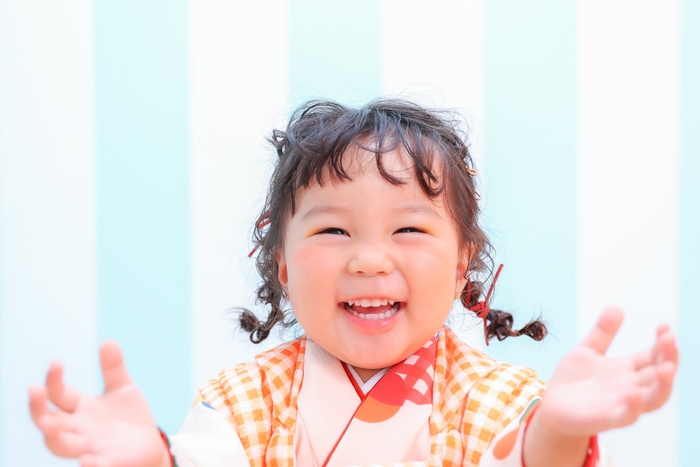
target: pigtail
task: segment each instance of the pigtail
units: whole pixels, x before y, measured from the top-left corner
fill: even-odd
[[[483,300],[479,300],[483,293],[482,288],[483,284],[472,280],[468,279],[467,285],[463,290],[461,296],[461,302],[467,309],[475,313],[484,323],[484,333],[487,344],[490,339],[496,337],[500,342],[509,337],[516,337],[524,335],[528,336],[536,341],[541,341],[547,336],[548,332],[547,328],[543,321],[539,318],[532,320],[519,330],[513,329],[514,319],[511,313],[496,309],[492,309],[487,305],[491,298],[489,293]]]
[[[258,344],[265,340],[269,335],[272,328],[279,322],[284,322],[285,315],[282,309],[278,306],[273,306],[265,321],[260,320],[254,313],[246,309],[242,309],[239,318],[240,328],[249,333],[251,342],[255,344]]]
[[[292,314],[285,313],[283,306],[286,302],[286,295],[283,287],[278,281],[278,265],[275,257],[276,249],[270,246],[279,244],[280,229],[270,229],[274,213],[279,211],[274,203],[274,199],[279,196],[275,191],[275,184],[271,183],[266,208],[254,225],[253,237],[255,242],[254,247],[248,256],[251,257],[259,250],[256,260],[256,266],[262,280],[257,290],[257,302],[269,305],[270,309],[264,321],[259,319],[253,312],[244,308],[238,308],[240,328],[249,334],[249,338],[252,343],[258,344],[268,338],[271,330],[279,323],[284,329],[292,326],[297,323]],[[273,136],[275,139],[280,138],[281,132],[277,131]]]
[[[536,341],[540,341],[544,339],[548,333],[546,326],[539,318],[531,321],[519,330],[513,330],[513,324],[514,320],[512,314],[499,310],[490,310],[487,316],[487,326],[489,338],[496,337],[500,342],[509,337],[514,337],[526,335]]]

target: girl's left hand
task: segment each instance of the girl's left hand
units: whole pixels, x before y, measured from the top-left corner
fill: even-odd
[[[602,313],[593,329],[580,345],[567,354],[557,366],[549,383],[536,417],[540,426],[560,436],[577,437],[588,437],[603,431],[633,424],[641,414],[660,408],[668,400],[678,365],[678,352],[675,338],[667,324],[660,325],[657,330],[655,343],[651,348],[632,355],[608,358],[605,354],[622,323],[624,316],[620,309],[608,308]]]

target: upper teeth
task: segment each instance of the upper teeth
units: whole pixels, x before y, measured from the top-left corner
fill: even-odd
[[[388,305],[392,305],[396,302],[394,300],[378,299],[379,298],[371,299],[364,298],[357,300],[350,300],[346,302],[348,305],[352,306],[356,305],[364,307],[376,307]]]

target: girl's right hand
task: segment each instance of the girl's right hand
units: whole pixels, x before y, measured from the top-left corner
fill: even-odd
[[[65,385],[62,377],[63,369],[59,362],[51,363],[44,386],[36,386],[29,389],[31,415],[35,424],[43,433],[47,447],[57,456],[80,459],[80,467],[164,467],[170,465],[170,456],[157,428],[144,396],[131,380],[125,366],[119,345],[114,341],[107,341],[100,347],[100,360],[105,388],[103,395],[95,396],[81,393]],[[47,400],[52,402],[57,410],[50,409]]]

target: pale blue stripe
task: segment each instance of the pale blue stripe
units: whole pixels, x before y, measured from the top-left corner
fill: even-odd
[[[679,329],[681,345],[680,400],[680,449],[679,458],[681,467],[696,467],[700,465],[700,450],[698,446],[700,407],[698,400],[698,391],[700,387],[700,342],[697,333],[700,328],[700,315],[698,311],[698,287],[700,283],[700,89],[698,85],[700,79],[700,2],[696,0],[686,0],[681,3],[681,89],[680,104],[681,108],[680,129],[680,198],[679,313]]]
[[[190,230],[188,128],[187,4],[186,0],[121,1],[97,0],[96,5],[96,120],[98,191],[98,274],[99,334],[101,339],[116,337],[124,347],[128,366],[135,381],[145,393],[158,424],[172,434],[178,429],[191,402],[191,355]]]
[[[58,4],[52,1],[0,0],[0,209],[0,289],[2,376],[0,463],[5,466],[61,466],[75,463],[52,456],[29,416],[27,386],[43,382],[50,359],[60,359],[66,366],[66,381],[82,391],[94,393],[96,358],[94,235],[93,81],[92,12],[90,0],[80,0]]]
[[[290,16],[290,104],[292,108],[312,97],[323,97],[350,104],[363,102],[381,93],[381,19],[380,2],[376,0],[361,0],[350,2],[332,2],[321,0],[292,0]]]
[[[4,422],[5,424],[3,409],[3,390],[2,392],[4,378],[3,377],[3,346],[2,331],[4,323],[3,315],[4,307],[0,306],[0,453],[4,452],[3,447],[5,437],[4,430]],[[3,263],[2,253],[3,249],[3,230],[2,232],[3,223],[0,222],[0,265],[4,264]],[[4,275],[2,273],[4,268],[0,267],[0,303],[2,303],[3,291],[3,279]],[[1,195],[2,191],[2,187],[0,185],[0,219],[3,218],[2,208],[3,204],[3,200]],[[0,454],[0,467],[3,467],[3,456]],[[2,162],[2,153],[0,153],[0,162]],[[0,74],[3,73],[2,67],[0,67]],[[2,171],[2,164],[0,163],[0,172]],[[0,117],[0,124],[2,123],[2,119]]]
[[[576,342],[576,267],[575,86],[575,2],[552,0],[537,2],[509,1],[484,2],[485,58],[485,108],[486,226],[497,250],[497,261],[506,264],[493,305],[515,313],[517,325],[522,325],[532,316],[542,312],[553,334],[542,344],[535,344],[526,337],[510,339],[501,343],[494,340],[488,350],[491,354],[506,361],[535,367],[547,379],[566,349]]]
[[[0,305],[0,453],[5,452],[3,446],[5,438],[4,429],[5,422],[3,408],[4,403],[3,384],[3,347],[4,343],[2,337],[2,331],[4,323],[3,315],[4,307]],[[0,265],[4,264],[2,254],[4,248],[3,237],[3,223],[0,221]],[[2,303],[3,294],[4,276],[3,272],[4,268],[0,266],[0,304]],[[2,195],[2,188],[0,185],[0,220],[4,219],[2,211],[4,206]],[[3,169],[1,162],[2,160],[2,154],[0,151],[0,174]],[[0,454],[0,467],[3,467],[3,456]],[[2,75],[3,71],[2,67],[0,65],[0,75]],[[0,118],[0,126],[2,123],[2,118]]]

